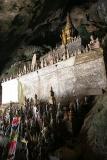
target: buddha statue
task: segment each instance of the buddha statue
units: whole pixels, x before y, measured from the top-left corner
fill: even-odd
[[[26,65],[24,63],[24,67],[23,71],[24,69],[24,74],[26,74],[27,70]]]
[[[45,67],[44,66],[44,59],[41,59],[40,64],[41,62],[41,68]]]
[[[67,20],[66,25],[62,31],[61,40],[62,38],[62,44],[65,45],[70,42],[72,41],[72,25],[69,13],[67,15]]]
[[[100,43],[98,38],[94,39],[92,35],[91,34],[90,40],[91,40],[89,45],[88,45],[90,49],[95,50],[99,49],[100,47]]]
[[[56,104],[56,100],[54,94],[53,88],[51,87],[50,93],[49,102],[50,104],[55,106]]]
[[[67,36],[64,29],[63,28],[61,37],[62,41],[62,45],[66,45],[67,43]]]
[[[39,100],[38,99],[37,94],[35,94],[34,99],[34,104],[35,106],[39,104]]]
[[[32,58],[31,67],[30,68],[33,72],[35,69],[37,61],[37,57],[35,53]]]

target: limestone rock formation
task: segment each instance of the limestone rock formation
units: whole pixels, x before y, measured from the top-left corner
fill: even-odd
[[[61,43],[60,33],[61,33],[63,26],[64,28],[67,13],[69,10],[72,21],[74,28],[74,34],[78,35],[78,32],[82,38],[83,45],[84,44],[89,41],[90,34],[95,31],[95,35],[101,37],[105,36],[106,31],[107,17],[106,18],[107,9],[106,0],[100,1],[102,0],[82,0],[78,1],[78,0],[73,1],[69,0],[53,0],[55,1],[47,0],[31,0],[33,1],[27,0],[0,0],[0,56],[1,54],[0,61],[0,68],[2,72],[2,70],[7,62],[9,62],[8,66],[10,66],[13,62],[14,60],[11,62],[12,58],[17,59],[17,48],[24,46],[34,45],[43,47],[48,45],[49,47],[47,48],[55,47],[57,43]]]
[[[94,106],[90,112],[88,114],[86,118],[83,126],[81,132],[81,136],[80,138],[81,144],[83,151],[82,156],[83,154],[83,159],[92,160],[98,159],[97,160],[103,159],[103,160],[107,159],[107,93],[106,93],[102,96],[100,96],[96,97]]]

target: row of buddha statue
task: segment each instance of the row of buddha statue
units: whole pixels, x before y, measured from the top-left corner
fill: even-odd
[[[40,101],[38,98],[37,94],[36,93],[33,98],[27,98],[25,95],[24,99],[24,103],[25,107],[26,105],[30,106],[34,106],[39,105]],[[48,103],[51,105],[54,105],[52,106],[56,105],[56,102],[55,93],[52,86],[51,87],[49,93]]]
[[[35,93],[35,95],[34,99],[32,98],[26,98],[25,96],[25,103],[20,108],[18,105],[14,104],[11,103],[9,107],[5,110],[5,114],[4,113],[3,117],[5,116],[5,120],[2,124],[2,128],[3,134],[7,135],[5,136],[11,135],[11,132],[7,132],[8,130],[8,126],[10,126],[13,119],[13,118],[17,118],[21,117],[20,126],[19,131],[20,129],[20,133],[18,133],[19,141],[27,143],[31,141],[34,147],[35,144],[37,149],[37,143],[43,142],[43,144],[47,143],[46,144],[47,147],[51,147],[55,144],[59,146],[59,143],[63,144],[62,143],[62,139],[64,143],[64,145],[68,141],[68,137],[73,140],[73,136],[75,138],[76,134],[78,134],[80,130],[83,123],[83,120],[87,111],[87,110],[89,103],[89,97],[84,97],[80,98],[78,97],[74,97],[74,99],[70,99],[70,101],[65,101],[67,102],[66,104],[62,104],[59,102],[56,103],[54,91],[53,90],[51,86],[49,101],[45,102],[41,102],[41,101]],[[58,143],[52,143],[55,142],[58,141]],[[68,136],[66,138],[65,134],[66,135]],[[61,138],[61,141],[58,140]],[[14,126],[15,125],[11,126],[14,127]],[[32,150],[29,151],[32,152]],[[32,142],[37,142],[35,143]]]
[[[83,48],[80,43],[80,47],[75,47],[76,48],[71,50],[68,46],[69,43],[73,44],[79,41],[81,42],[81,40],[80,36],[78,37],[73,37],[72,30],[72,25],[71,20],[69,14],[67,16],[67,21],[66,25],[62,31],[61,40],[62,38],[62,45],[58,48],[55,49],[51,51],[43,57],[40,57],[38,60],[35,52],[32,58],[32,62],[30,62],[27,64],[22,63],[24,64],[20,67],[22,68],[19,67],[18,72],[16,75],[13,75],[8,78],[4,78],[3,81],[4,82],[11,79],[16,78],[31,72],[48,66],[51,65],[55,64],[61,61],[63,61],[70,58],[70,57],[75,56],[80,54],[89,52],[93,50],[94,51],[100,48],[100,43],[98,38],[94,39],[92,35],[90,38],[90,44],[87,45],[86,48]],[[72,44],[71,47],[72,49]],[[73,45],[75,46],[75,44]]]
[[[13,75],[8,78],[5,78],[4,77],[3,82],[16,78],[29,73],[35,71],[39,69],[41,69],[48,66],[53,65],[59,62],[69,59],[69,58],[77,55],[86,53],[90,52],[94,52],[93,53],[97,51],[97,49],[101,48],[100,47],[100,43],[98,39],[98,38],[95,40],[91,37],[90,45],[89,43],[86,47],[86,48],[81,49],[81,47],[79,50],[79,48],[71,52],[66,48],[65,48],[63,53],[59,54],[59,53],[56,52],[58,51],[55,52],[56,54],[54,54],[54,51],[49,53],[48,55],[43,58],[40,58],[38,61],[36,58],[36,54],[33,55],[32,62],[30,62],[27,64],[23,64],[22,68],[19,68],[18,73],[15,75]]]

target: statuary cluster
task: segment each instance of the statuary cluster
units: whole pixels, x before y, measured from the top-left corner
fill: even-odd
[[[43,68],[48,66],[53,65],[59,62],[69,59],[71,57],[76,56],[80,54],[84,54],[90,52],[94,54],[96,52],[97,52],[100,47],[100,43],[98,38],[94,39],[92,35],[90,38],[90,44],[87,45],[85,49],[81,44],[81,37],[73,37],[72,30],[72,25],[69,14],[67,16],[67,21],[66,25],[62,30],[61,38],[62,40],[62,45],[61,45],[58,47],[57,47],[38,59],[36,54],[35,52],[32,58],[32,61],[25,63],[23,62],[21,65],[21,67],[19,67],[17,73],[13,73],[12,75],[8,77],[4,77],[2,82],[4,82],[21,76],[29,73]],[[14,65],[15,68],[18,65]]]
[[[60,102],[56,102],[55,94],[52,88],[51,86],[51,88],[49,97],[49,101],[45,102],[43,102],[39,100],[37,95],[35,94],[34,100],[33,98],[26,98],[25,96],[25,100],[23,105],[19,106],[19,104],[13,104],[11,103],[6,109],[2,117],[2,121],[0,121],[0,128],[1,134],[5,135],[6,136],[10,136],[9,144],[8,150],[4,150],[3,153],[2,158],[7,157],[12,157],[17,156],[17,154],[16,147],[11,147],[14,146],[13,141],[15,142],[17,138],[18,143],[24,143],[25,145],[26,150],[25,150],[24,154],[28,158],[32,160],[36,157],[37,160],[44,160],[48,158],[55,149],[64,144],[68,144],[70,139],[70,144],[73,145],[73,139],[78,133],[80,129],[84,119],[84,117],[87,112],[89,108],[89,97],[84,96],[81,100],[75,94],[73,99],[68,103],[66,105],[62,105]],[[22,154],[21,150],[19,154]]]

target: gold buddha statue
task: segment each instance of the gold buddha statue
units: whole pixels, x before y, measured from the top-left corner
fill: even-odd
[[[65,26],[63,30],[62,28],[62,33],[61,37],[62,41],[62,44],[65,45],[68,43],[72,41],[72,24],[71,19],[69,13],[67,15],[67,21]]]
[[[61,37],[62,41],[62,44],[65,45],[67,44],[67,36],[64,29],[62,29],[62,33]]]

